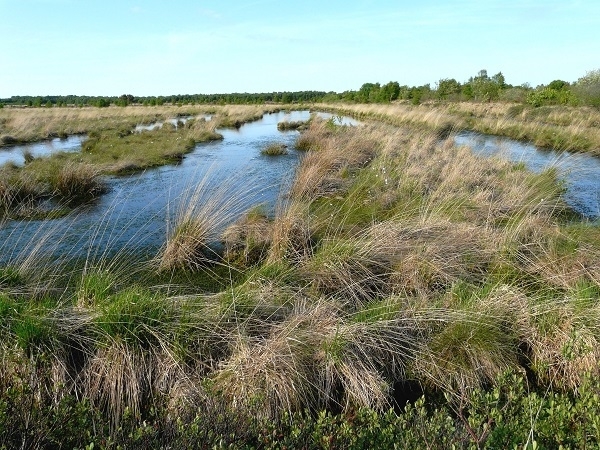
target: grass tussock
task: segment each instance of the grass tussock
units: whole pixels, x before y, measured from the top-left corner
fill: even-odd
[[[304,129],[308,126],[306,121],[282,121],[277,124],[277,128],[279,131],[283,131],[296,130]]]
[[[65,164],[37,159],[22,168],[6,166],[0,169],[0,173],[3,178],[0,182],[0,216],[16,218],[42,218],[60,213],[61,209],[82,204],[96,198],[106,191],[106,186],[100,172],[96,168],[89,164],[74,162]]]
[[[234,181],[223,184],[217,188],[209,189],[210,172],[193,188],[189,189],[185,195],[181,198],[174,218],[169,225],[167,241],[159,255],[159,264],[160,270],[192,269],[196,270],[221,260],[222,256],[215,246],[221,242],[221,237],[225,230],[234,220],[244,207],[246,195],[251,195],[252,191],[248,191],[244,194],[231,195],[232,190],[235,185]]]
[[[287,154],[287,146],[284,144],[273,143],[266,146],[266,147],[261,150],[261,154],[268,156],[279,156]]]
[[[465,411],[475,414],[484,398],[493,398],[496,406],[509,396],[502,381],[507,373],[520,374],[538,400],[550,395],[579,396],[586,392],[588,377],[599,377],[600,244],[597,224],[576,222],[563,202],[555,171],[534,174],[499,158],[483,159],[420,127],[371,124],[359,128],[337,127],[314,120],[302,138],[310,143],[289,192],[272,219],[258,208],[248,210],[240,194],[232,197],[225,187],[215,193],[202,182],[177,203],[164,246],[154,262],[137,271],[108,263],[99,271],[89,265],[64,277],[43,276],[52,284],[41,297],[31,295],[37,257],[0,268],[0,349],[3,360],[0,384],[33,373],[30,366],[36,361],[36,377],[27,378],[31,388],[50,404],[66,394],[87,400],[111,426],[113,436],[128,416],[138,426],[158,411],[162,420],[188,420],[189,411],[201,411],[201,417],[227,417],[228,423],[243,423],[249,417],[282,425],[296,413],[323,419],[317,411],[342,412],[350,419],[366,408],[379,414],[414,394],[416,385],[435,401],[433,407],[453,410],[449,423],[479,445],[501,425],[487,416],[475,425]],[[406,406],[399,417],[407,417],[420,403]],[[525,434],[539,422],[530,415]],[[429,417],[424,411],[419,424]]]
[[[272,229],[273,225],[271,220],[262,212],[260,208],[254,208],[246,213],[243,217],[228,227],[223,234],[222,239],[225,247],[224,254],[224,259],[234,266],[249,267],[263,261],[271,244]]]
[[[87,200],[99,196],[105,189],[104,185],[99,176],[99,173],[93,166],[85,164],[75,164],[62,167],[52,182],[55,194],[70,201]]]

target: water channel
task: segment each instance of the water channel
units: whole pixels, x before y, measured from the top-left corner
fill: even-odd
[[[124,177],[109,177],[107,181],[109,189],[107,193],[77,213],[64,218],[47,221],[8,221],[0,225],[0,262],[15,261],[34,250],[54,260],[80,258],[98,259],[119,252],[127,252],[141,256],[154,256],[166,239],[168,225],[199,184],[203,187],[199,200],[234,198],[239,199],[228,213],[232,218],[254,205],[263,204],[268,212],[273,212],[281,191],[290,182],[301,153],[294,150],[294,142],[298,135],[298,131],[277,131],[277,123],[284,121],[307,121],[311,113],[303,111],[299,112],[265,114],[261,120],[243,125],[239,130],[228,129],[218,130],[223,136],[224,140],[200,144],[177,165],[169,165]],[[270,143],[287,144],[288,154],[276,157],[265,156],[260,151]],[[45,150],[56,151],[65,150],[56,146]],[[23,150],[8,151],[14,154]]]
[[[300,155],[293,147],[298,131],[277,131],[277,122],[308,120],[311,114],[307,111],[268,113],[261,120],[244,125],[238,130],[227,129],[218,130],[225,138],[221,141],[200,144],[177,165],[171,165],[124,177],[108,177],[109,192],[75,214],[64,218],[46,221],[7,221],[0,224],[0,263],[15,262],[36,252],[54,260],[79,258],[100,259],[119,252],[144,257],[154,257],[167,238],[168,226],[198,184],[202,185],[201,202],[210,199],[238,199],[229,212],[231,220],[251,206],[262,204],[268,212],[272,213],[280,196],[291,180]],[[600,215],[600,159],[584,154],[558,153],[509,139],[462,131],[455,138],[456,145],[469,145],[476,153],[487,156],[502,155],[513,161],[524,162],[530,170],[539,171],[550,166],[556,166],[566,186],[565,201],[586,218],[597,219]],[[78,151],[84,136],[72,136],[66,139],[60,139],[0,150],[0,164],[10,161],[21,165],[24,150],[36,156],[46,155],[56,151]],[[276,157],[261,155],[261,150],[271,143],[281,143],[288,146],[288,154]],[[355,120],[324,113],[318,115],[339,124],[358,125]]]
[[[565,202],[572,208],[584,217],[592,220],[600,218],[600,158],[583,153],[559,152],[539,148],[534,145],[502,137],[486,135],[473,132],[461,132],[455,138],[456,144],[469,146],[477,154],[488,156],[501,156],[515,162],[522,162],[530,171],[539,172],[550,167],[557,167],[559,178],[564,182],[566,191],[563,195]]]

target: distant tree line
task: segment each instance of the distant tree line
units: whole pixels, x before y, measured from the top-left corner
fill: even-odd
[[[327,94],[324,100],[363,103],[386,103],[398,100],[409,101],[415,105],[426,101],[450,101],[457,102],[464,101],[487,102],[495,101],[518,102],[529,104],[535,107],[539,106],[560,104],[573,106],[584,105],[600,107],[600,69],[590,71],[573,83],[561,80],[555,80],[546,85],[540,85],[533,89],[528,83],[517,86],[509,85],[501,71],[489,77],[487,70],[481,70],[474,76],[462,83],[453,78],[440,79],[433,88],[430,84],[419,86],[401,85],[397,82],[392,82],[382,85],[378,83],[364,83],[358,91],[347,91],[335,94]]]
[[[546,85],[541,85],[534,88],[527,83],[517,86],[509,85],[501,71],[489,77],[487,70],[482,70],[462,83],[453,78],[441,78],[433,87],[429,84],[418,86],[401,85],[396,81],[391,81],[386,84],[374,83],[365,83],[357,90],[351,90],[340,93],[316,91],[257,93],[205,94],[138,97],[131,95],[122,95],[118,97],[66,96],[15,96],[5,99],[0,99],[0,108],[4,105],[17,105],[35,107],[89,106],[106,107],[110,105],[125,106],[132,104],[141,104],[151,106],[167,104],[183,105],[188,104],[247,104],[327,102],[376,103],[388,103],[400,100],[418,104],[427,101],[441,101],[458,102],[463,101],[486,102],[499,101],[524,103],[536,107],[547,105],[583,105],[600,107],[600,68],[588,72],[572,84],[563,80],[555,80]]]
[[[295,92],[249,93],[211,94],[195,94],[160,96],[135,96],[131,95],[111,96],[78,96],[74,95],[60,96],[14,96],[4,99],[0,99],[0,104],[36,107],[92,106],[105,107],[110,105],[125,106],[132,104],[141,104],[151,106],[167,104],[177,104],[181,105],[192,104],[245,104],[286,103],[318,102],[323,100],[327,92],[315,91],[300,91]]]

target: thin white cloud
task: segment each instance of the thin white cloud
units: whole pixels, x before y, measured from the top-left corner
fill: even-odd
[[[212,19],[221,19],[222,17],[221,13],[213,9],[209,9],[203,8],[198,10],[198,12],[201,16],[206,17]]]

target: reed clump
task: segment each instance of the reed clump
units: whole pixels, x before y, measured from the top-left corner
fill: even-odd
[[[231,195],[232,190],[236,186],[233,178],[217,187],[210,187],[210,171],[181,197],[174,216],[169,222],[167,241],[161,250],[158,257],[160,270],[173,271],[179,269],[186,269],[197,270],[215,263],[219,263],[222,258],[222,252],[215,249],[221,245],[223,235],[228,226],[232,225],[237,215],[243,211],[247,196],[251,196],[253,191],[249,189],[243,194]]]
[[[107,190],[101,174],[96,168],[88,164],[75,162],[66,163],[61,160],[48,161],[44,159],[37,159],[22,167],[4,167],[1,171],[4,177],[0,184],[0,211],[4,217],[22,218],[51,216],[64,207],[80,205],[97,197]],[[56,155],[59,160],[62,155]]]
[[[280,131],[298,130],[307,128],[307,124],[309,124],[305,121],[282,121],[277,124],[277,129]]]
[[[275,143],[273,143],[266,146],[266,147],[261,150],[261,154],[268,156],[279,156],[284,155],[288,153],[286,144]]]
[[[102,194],[106,188],[100,177],[99,171],[89,164],[75,164],[62,167],[51,182],[54,189],[53,193],[69,202],[78,202],[92,199]]]

